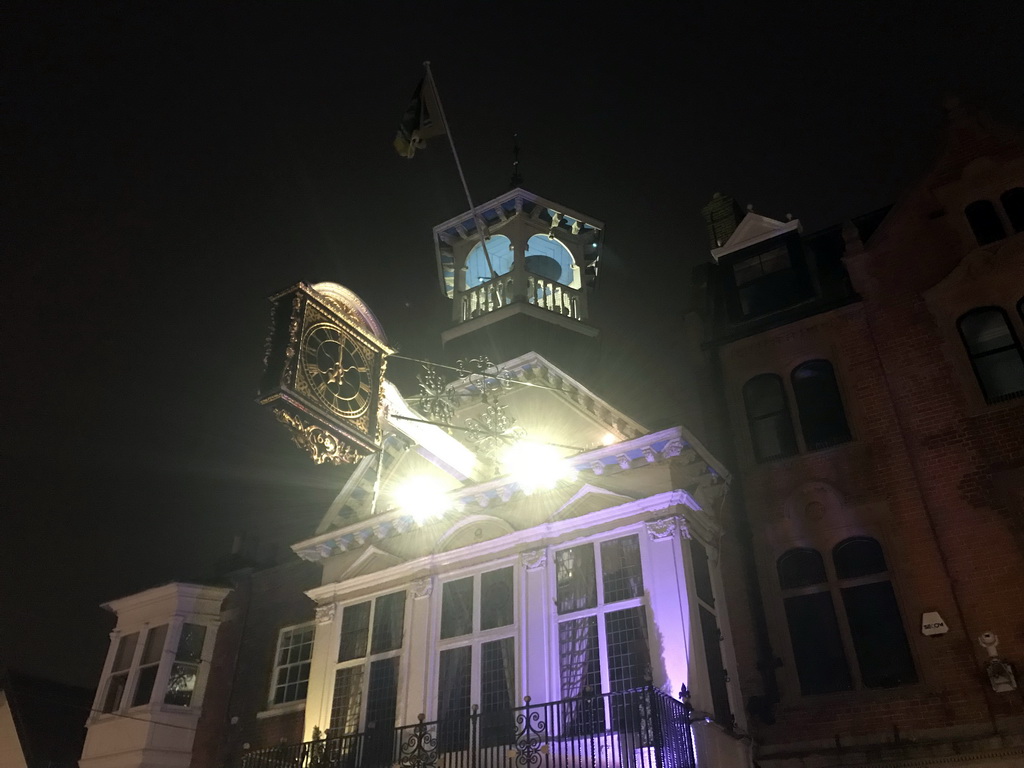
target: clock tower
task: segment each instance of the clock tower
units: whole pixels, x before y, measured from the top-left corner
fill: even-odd
[[[588,299],[597,277],[604,227],[603,223],[517,187],[501,196],[435,227],[434,239],[441,289],[452,302],[452,326],[441,334],[446,356],[453,360],[487,355],[492,361],[507,360],[533,350],[578,375],[587,373],[596,361],[598,330],[588,323]]]

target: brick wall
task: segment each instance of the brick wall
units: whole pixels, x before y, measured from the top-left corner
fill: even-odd
[[[197,730],[191,768],[221,768],[238,765],[242,754],[249,749],[300,742],[303,735],[303,712],[292,709],[273,716],[257,718],[257,713],[267,712],[278,635],[281,628],[314,620],[314,605],[303,592],[320,584],[320,567],[294,558],[285,564],[259,571],[241,571],[231,575],[236,588],[225,604],[202,714]]]

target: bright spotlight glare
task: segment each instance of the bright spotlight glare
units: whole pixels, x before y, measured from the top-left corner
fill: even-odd
[[[602,436],[601,443],[602,445],[607,446],[611,445],[615,443],[619,440],[615,435],[607,431],[603,437]]]
[[[405,480],[392,494],[393,501],[399,508],[411,515],[420,523],[438,517],[450,507],[450,500],[442,483],[435,478],[427,476],[416,476]]]
[[[523,491],[528,494],[536,490],[553,488],[559,481],[570,478],[573,473],[571,467],[562,458],[558,450],[552,446],[527,442],[519,442],[506,449],[503,458],[503,465],[506,472],[516,480]]]

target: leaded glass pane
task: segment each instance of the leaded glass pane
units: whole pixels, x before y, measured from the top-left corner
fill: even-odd
[[[374,654],[401,648],[403,639],[404,616],[406,593],[403,591],[394,593],[377,598],[375,606],[371,652]]]
[[[363,657],[367,654],[370,610],[370,601],[348,606],[343,610],[342,619],[338,661],[342,662]]]
[[[512,713],[516,676],[513,638],[504,638],[500,640],[481,644],[480,693],[480,735],[482,747],[513,743],[515,735]]]
[[[561,550],[555,553],[555,561],[557,588],[557,609],[559,614],[595,607],[597,603],[597,593],[593,544],[588,544]]]
[[[442,594],[441,639],[445,639],[470,634],[473,630],[473,577],[469,577],[444,583]]]
[[[367,690],[365,752],[363,764],[369,766],[393,765],[395,761],[393,753],[394,732],[397,705],[398,657],[394,657],[370,663]]]
[[[359,732],[359,724],[363,670],[363,666],[355,666],[336,670],[330,724],[330,733],[335,736]]]
[[[440,655],[438,698],[438,748],[443,751],[451,751],[465,748],[468,744],[469,736],[471,696],[471,659],[472,649],[469,645],[442,651]]]
[[[647,637],[646,612],[642,606],[608,613],[605,617],[609,683],[612,691],[628,690],[647,684],[651,679],[651,665]]]
[[[486,630],[511,625],[514,620],[513,589],[513,570],[510,566],[481,574],[481,581],[480,630]]]
[[[643,596],[643,580],[638,536],[633,535],[600,543],[604,595],[604,602],[609,603]]]
[[[603,699],[598,695],[601,691],[601,671],[599,650],[597,616],[588,616],[559,623],[559,650],[562,697],[566,701],[564,705],[564,729],[567,735],[587,734],[603,731],[605,726]]]

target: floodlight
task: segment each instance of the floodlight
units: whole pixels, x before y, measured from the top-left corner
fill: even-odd
[[[568,479],[575,473],[554,446],[523,441],[509,446],[504,453],[502,462],[505,472],[514,478],[525,493],[530,494],[536,490],[553,488],[559,481]]]
[[[451,506],[451,501],[443,484],[436,478],[428,476],[415,476],[404,480],[401,484],[392,494],[392,499],[396,506],[411,515],[420,523],[439,517]]]

